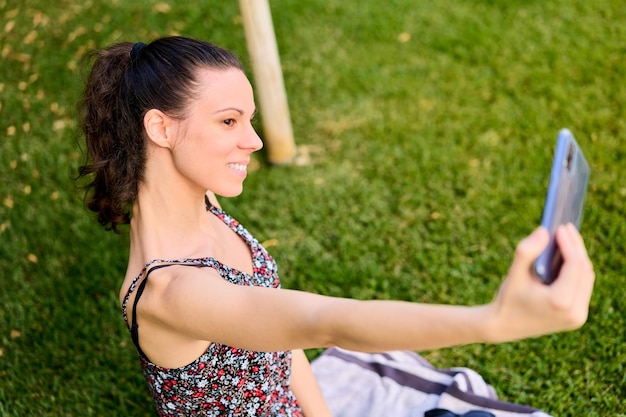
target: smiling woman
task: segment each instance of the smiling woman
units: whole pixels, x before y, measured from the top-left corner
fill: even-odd
[[[579,327],[585,322],[595,274],[582,241],[574,226],[562,226],[556,234],[565,261],[560,277],[551,287],[543,285],[530,274],[530,265],[547,243],[547,232],[539,229],[520,243],[509,273],[496,298],[489,304],[470,307],[387,301],[359,301],[281,289],[275,260],[247,229],[222,210],[215,195],[231,197],[241,194],[251,154],[263,146],[251,123],[256,111],[251,85],[233,55],[210,43],[182,37],[166,37],[147,44],[119,43],[97,53],[81,104],[82,125],[91,162],[81,168],[81,175],[93,178],[88,187],[88,207],[97,213],[101,225],[117,231],[120,226],[129,223],[130,247],[127,271],[119,293],[119,302],[160,416],[199,415],[244,415],[329,416],[331,412],[302,349],[335,346],[358,352],[429,349],[480,342],[498,343]]]
[[[148,142],[148,149],[155,148],[167,152],[154,152],[146,165],[146,178],[155,178],[165,191],[175,184],[182,183],[188,187],[172,187],[177,194],[176,199],[191,197],[186,188],[190,187],[203,196],[208,189],[219,195],[230,197],[240,195],[246,174],[246,168],[250,161],[250,155],[263,146],[251,123],[256,112],[251,84],[242,71],[236,68],[227,70],[197,69],[197,86],[192,93],[195,98],[187,104],[184,119],[171,117],[161,110],[153,109],[148,110],[143,119]]]

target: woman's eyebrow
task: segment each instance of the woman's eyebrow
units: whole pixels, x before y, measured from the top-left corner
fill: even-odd
[[[217,114],[223,112],[231,111],[235,111],[242,115],[244,114],[244,111],[241,109],[233,107],[228,107],[226,108],[220,109],[214,112],[214,114]]]
[[[215,111],[214,114],[217,114],[223,112],[231,111],[235,111],[239,113],[241,115],[245,114],[245,113],[242,109],[234,107],[228,107]],[[257,113],[259,109],[255,108],[252,113],[253,118]]]

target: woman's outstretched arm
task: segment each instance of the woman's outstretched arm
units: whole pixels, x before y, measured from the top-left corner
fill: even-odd
[[[519,244],[507,277],[493,301],[485,305],[473,306],[437,305],[395,301],[364,301],[329,297],[297,291],[233,285],[225,281],[209,268],[169,268],[151,278],[146,289],[150,295],[139,305],[142,316],[161,331],[176,333],[178,338],[211,341],[252,350],[268,351],[337,346],[352,350],[375,352],[400,349],[425,350],[479,342],[493,343],[514,340],[578,328],[585,323],[594,280],[594,273],[581,237],[571,224],[558,229],[557,239],[565,261],[557,282],[547,287],[531,275],[531,264],[548,242],[546,229],[538,229]]]

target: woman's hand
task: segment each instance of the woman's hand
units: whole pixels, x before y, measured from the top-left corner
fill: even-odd
[[[550,285],[544,284],[532,274],[531,269],[534,261],[548,244],[548,232],[543,228],[539,228],[518,244],[514,258],[507,277],[501,286],[496,298],[489,306],[493,320],[488,330],[488,337],[490,342],[508,341],[579,328],[586,322],[595,275],[581,236],[571,223],[557,228],[556,239],[563,257],[563,265],[556,281]]]

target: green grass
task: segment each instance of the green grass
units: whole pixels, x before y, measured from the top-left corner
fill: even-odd
[[[488,301],[505,273],[515,244],[539,222],[556,131],[569,126],[586,153],[593,172],[582,230],[598,275],[588,324],[580,331],[496,346],[477,345],[423,353],[436,366],[466,366],[476,369],[494,385],[502,398],[543,408],[557,416],[623,416],[626,405],[626,341],[624,184],[626,119],[626,8],[622,1],[410,1],[272,0],[272,9],[296,139],[306,164],[270,168],[259,154],[259,169],[250,175],[243,195],[222,204],[263,241],[272,239],[271,251],[279,261],[284,286],[339,296],[472,304]],[[206,4],[142,1],[85,2],[0,0],[0,339],[0,416],[152,416],[152,406],[115,298],[125,268],[127,239],[102,230],[84,207],[71,179],[83,158],[75,117],[75,103],[81,91],[80,58],[87,50],[123,40],[138,41],[175,33],[207,39],[234,51],[248,62],[237,2],[216,1]]]

